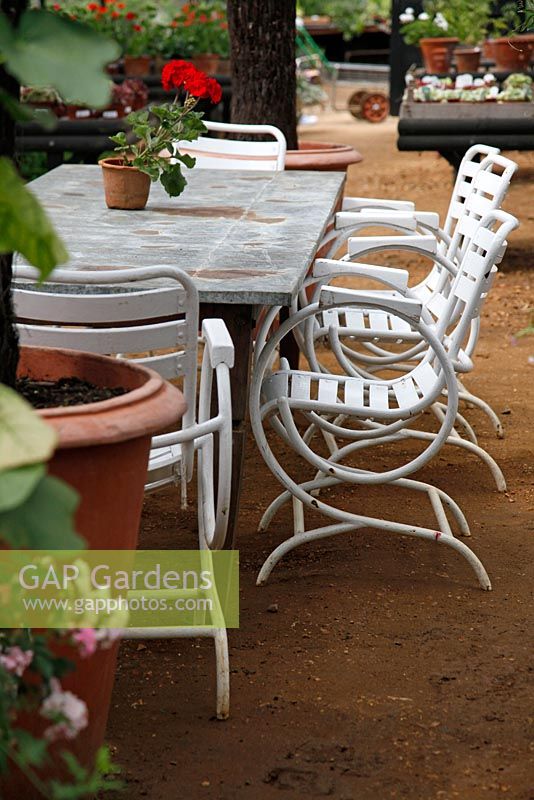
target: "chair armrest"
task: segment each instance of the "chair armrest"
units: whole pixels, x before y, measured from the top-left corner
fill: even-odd
[[[440,221],[439,214],[435,212],[415,211],[414,216],[417,223],[430,230],[431,230],[437,234],[440,230]]]
[[[339,287],[322,287],[319,300],[319,309],[334,307],[339,305],[346,306],[356,305],[368,308],[378,307],[394,314],[399,312],[415,324],[420,321],[423,310],[422,304],[419,300],[374,292],[368,292]]]
[[[380,236],[350,237],[348,241],[348,252],[350,257],[361,255],[373,250],[378,249],[405,250],[433,256],[437,253],[437,240],[435,236],[431,234],[416,234],[414,235]]]
[[[383,199],[364,197],[344,197],[342,204],[342,211],[358,211],[362,209],[385,209],[403,211],[415,211],[415,204],[410,201]]]
[[[388,210],[384,209],[377,210],[369,209],[365,209],[361,211],[344,211],[338,212],[335,216],[335,226],[336,230],[341,230],[349,228],[377,226],[403,228],[415,231],[417,223],[413,212],[409,211]]]
[[[223,320],[217,318],[213,319],[205,319],[202,324],[202,336],[207,348],[211,366],[214,370],[219,364],[224,363],[231,369],[234,365],[234,345],[227,328]]]
[[[403,294],[406,292],[408,285],[409,271],[386,266],[381,266],[355,262],[334,260],[335,259],[317,259],[314,264],[313,273],[313,278],[329,278],[343,275],[363,277],[377,281]]]

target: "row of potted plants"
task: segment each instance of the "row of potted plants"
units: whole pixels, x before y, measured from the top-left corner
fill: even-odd
[[[406,44],[420,46],[426,71],[432,73],[448,73],[454,56],[458,72],[474,72],[478,70],[482,54],[495,61],[497,70],[516,71],[527,68],[534,53],[534,33],[529,33],[516,2],[508,2],[499,7],[493,0],[424,0],[422,12],[416,15],[413,8],[408,5],[400,15],[401,31]]]
[[[133,111],[143,108],[147,105],[149,96],[148,88],[144,82],[138,78],[128,78],[119,84],[112,83],[110,87],[111,91],[110,102],[105,108],[97,109],[74,103],[68,103],[64,101],[53,87],[21,87],[20,98],[22,103],[31,105],[35,109],[44,109],[52,113],[58,118],[80,119],[97,118],[121,118]]]
[[[161,69],[162,62],[178,56],[199,61],[196,66],[213,74],[219,67],[219,60],[227,62],[229,54],[229,43],[224,0],[193,0],[172,13],[158,4],[116,0],[102,0],[82,3],[63,0],[52,5],[53,12],[84,23],[119,43],[124,60],[124,72],[128,75],[146,75],[150,73],[152,64],[156,60],[156,69]]]

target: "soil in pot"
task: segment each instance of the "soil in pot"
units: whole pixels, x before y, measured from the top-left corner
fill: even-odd
[[[102,387],[75,377],[68,377],[53,381],[39,381],[23,376],[17,380],[16,389],[35,409],[58,407],[64,407],[103,401],[126,393],[127,389],[120,387]]]
[[[480,48],[476,47],[477,48],[456,48],[453,52],[458,73],[475,73],[479,70],[481,56],[482,52]]]
[[[437,37],[433,38],[422,38],[419,42],[422,54],[425,70],[432,74],[447,73],[451,66],[453,50],[458,45],[459,39],[452,37]]]
[[[119,158],[102,159],[99,163],[102,168],[106,203],[109,208],[128,210],[141,210],[146,206],[150,190],[150,177],[133,166],[125,166],[123,160]]]

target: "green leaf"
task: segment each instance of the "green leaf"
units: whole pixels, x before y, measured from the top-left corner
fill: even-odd
[[[61,241],[54,231],[51,223],[35,197],[25,186],[8,159],[0,157],[0,252],[19,252],[33,265],[39,269],[44,279],[58,264],[66,263],[68,255]]]
[[[181,171],[180,164],[174,164],[168,166],[166,170],[161,175],[160,180],[168,195],[172,197],[178,196],[184,189],[187,184],[187,182]]]
[[[45,423],[26,401],[12,389],[0,384],[0,470],[5,470],[49,460],[55,448],[57,436],[53,428]]]
[[[109,137],[112,141],[121,146],[125,146],[128,144],[126,135],[125,133],[121,131],[116,134]]]
[[[193,168],[196,162],[196,158],[187,154],[180,154],[179,152],[175,152],[174,157],[184,164],[187,168]]]
[[[28,498],[15,509],[0,513],[0,538],[15,548],[46,549],[82,549],[84,545],[83,539],[74,531],[74,516],[78,503],[78,495],[74,490],[62,481],[46,474],[39,482]]]
[[[146,161],[143,157],[138,157],[133,159],[132,163],[134,167],[136,167],[141,171],[150,176],[152,181],[157,181],[160,176],[160,169],[157,162],[154,162],[152,159],[150,162]]]
[[[18,751],[21,758],[27,765],[40,767],[43,763],[47,755],[47,742],[43,739],[38,739],[33,736],[27,731],[23,729],[13,729],[12,733],[18,745]]]
[[[0,46],[6,69],[23,84],[34,86],[52,85],[65,100],[82,102],[90,106],[103,106],[108,102],[110,94],[110,81],[104,70],[105,65],[119,57],[120,49],[117,44],[86,26],[56,14],[41,10],[29,10],[24,13],[17,28],[13,29],[4,15],[0,16]]]
[[[15,508],[27,499],[45,473],[45,468],[43,464],[30,464],[13,469],[0,472],[0,512],[6,511]]]

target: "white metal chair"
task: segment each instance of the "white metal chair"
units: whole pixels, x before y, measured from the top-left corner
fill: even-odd
[[[227,530],[232,458],[232,415],[229,371],[235,361],[233,343],[222,319],[203,320],[201,341],[205,344],[199,381],[197,368],[199,303],[197,290],[191,278],[177,267],[155,267],[131,270],[91,271],[56,270],[43,288],[34,283],[36,271],[28,267],[17,267],[14,295],[20,338],[23,344],[70,348],[108,355],[134,354],[131,359],[155,370],[166,379],[180,379],[187,406],[180,430],[153,437],[145,491],[151,491],[169,484],[182,483],[182,505],[186,499],[186,486],[192,480],[195,458],[197,466],[199,546],[203,550],[222,548]],[[214,637],[217,663],[217,717],[227,718],[229,706],[229,671],[226,629],[165,628],[128,630],[127,637],[173,638],[203,635]],[[215,383],[216,413],[212,412],[212,388]],[[218,444],[218,467],[215,466],[215,448]]]
[[[232,133],[247,137],[272,136],[274,141],[239,140],[227,138],[214,138],[202,136],[193,142],[181,141],[177,143],[180,153],[193,156],[196,160],[196,168],[213,169],[246,169],[262,171],[283,171],[285,166],[286,139],[279,129],[271,125],[255,125],[214,122],[205,120],[204,123],[210,133]]]
[[[293,498],[294,532],[267,559],[258,575],[258,583],[264,583],[280,558],[299,544],[364,527],[371,527],[418,537],[450,546],[462,554],[473,568],[483,589],[492,588],[486,571],[474,553],[455,537],[445,511],[449,509],[462,535],[470,534],[467,522],[457,504],[443,490],[407,477],[426,464],[449,440],[457,414],[458,390],[455,370],[463,361],[462,344],[487,292],[495,262],[502,254],[508,234],[518,225],[516,218],[501,211],[492,211],[481,220],[459,267],[447,299],[448,310],[435,325],[420,299],[394,294],[362,292],[328,286],[321,289],[318,301],[297,312],[267,340],[259,356],[254,373],[251,392],[251,418],[254,435],[265,461],[285,490],[268,508],[260,523],[260,530],[264,530],[283,503]],[[369,317],[375,310],[395,317],[419,335],[426,345],[425,356],[401,377],[381,378],[288,369],[287,362],[273,372],[270,367],[278,343],[289,331],[318,315],[342,309],[362,313]],[[439,528],[400,523],[343,510],[317,497],[319,490],[340,484],[358,485],[385,484],[427,492]],[[398,467],[382,472],[372,472],[362,464],[354,467],[344,461],[375,445],[394,445],[425,432],[411,430],[415,420],[440,397],[445,387],[447,391],[446,406],[438,432],[422,439],[428,443],[425,450]],[[287,445],[315,470],[315,476],[303,482],[301,467],[297,479],[293,479],[276,457],[265,435],[264,426],[267,421]],[[306,531],[304,507],[320,512],[334,520],[332,524]],[[335,442],[326,456],[313,449],[314,434],[320,430],[324,437],[317,437],[320,448],[328,437]],[[445,319],[455,314],[459,305],[461,309],[454,331],[448,336]],[[302,435],[295,420],[295,415],[305,418],[308,426]],[[337,445],[338,440],[349,441],[344,446]]]
[[[433,233],[412,233],[408,230],[408,235],[356,237],[348,236],[349,250],[343,261],[318,260],[300,296],[300,304],[307,302],[306,288],[315,284],[315,298],[322,286],[340,276],[368,277],[383,283],[389,288],[419,299],[437,316],[444,303],[459,261],[469,245],[473,233],[483,215],[501,206],[517,167],[516,163],[495,153],[490,153],[480,164],[464,159],[463,168],[455,185],[444,230]],[[372,335],[366,335],[365,353],[353,351],[348,340],[340,345],[359,368],[369,371],[404,360],[416,359],[423,346],[417,334],[408,334],[405,326],[397,325],[399,336],[393,337],[388,333],[389,327],[387,316],[374,313],[376,328]],[[394,271],[388,273],[388,268],[375,267],[364,263],[352,263],[351,259],[390,249],[396,249],[428,256],[432,261],[432,267],[423,280],[409,289],[407,283],[397,288]],[[460,399],[477,406],[487,414],[499,437],[503,436],[500,420],[488,404],[468,391],[460,384]],[[465,349],[468,354],[474,349],[479,333],[479,317],[472,320],[469,343]],[[396,343],[407,342],[409,349],[393,354],[387,346],[388,337]],[[296,335],[301,348],[311,364],[310,340],[305,341],[299,330]],[[476,445],[476,436],[471,426],[467,424],[469,434]],[[352,334],[361,340],[365,338],[357,327]],[[359,223],[360,228],[369,226],[369,216]],[[345,326],[344,336],[351,337],[350,326]],[[350,212],[344,216],[358,218],[359,212]],[[345,226],[341,232],[344,238],[350,226]],[[331,317],[330,326],[336,327],[335,321]],[[354,322],[359,316],[351,314]],[[470,152],[482,146],[475,146]]]

